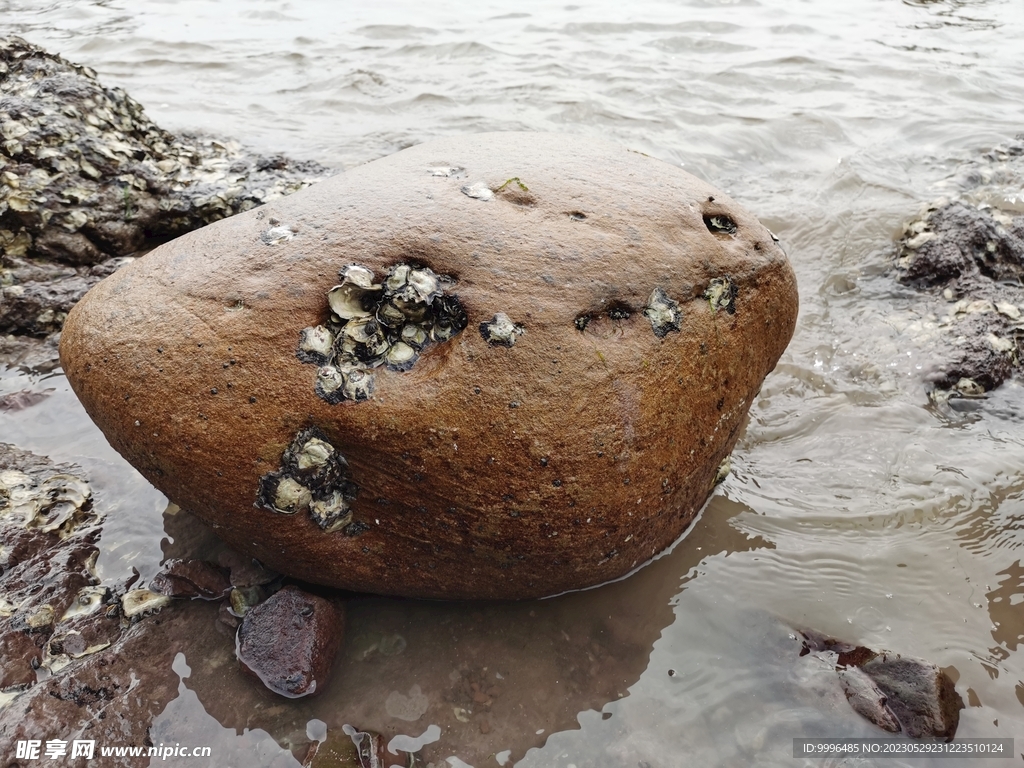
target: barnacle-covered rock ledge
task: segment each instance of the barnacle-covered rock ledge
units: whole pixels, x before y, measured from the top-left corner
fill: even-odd
[[[440,140],[408,149],[162,245],[93,288],[67,318],[60,359],[75,390],[113,445],[171,499],[216,527],[222,538],[279,571],[301,579],[353,590],[436,598],[529,598],[605,582],[640,566],[679,537],[705,502],[742,427],[750,402],[791,338],[798,308],[794,274],[771,232],[726,196],[673,166],[610,144],[571,135],[498,133]]]
[[[124,264],[134,254],[196,228],[298,190],[331,173],[317,163],[256,155],[234,142],[195,135],[175,135],[161,129],[148,118],[142,106],[120,89],[103,86],[92,69],[71,63],[20,38],[0,36],[0,334],[45,335],[59,330],[68,311],[89,287]],[[0,356],[9,345],[0,336]]]

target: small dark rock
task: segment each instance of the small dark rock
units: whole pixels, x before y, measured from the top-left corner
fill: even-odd
[[[242,669],[256,676],[271,690],[286,697],[294,698],[312,694],[323,689],[342,639],[344,626],[343,609],[328,600],[308,594],[294,586],[287,586],[247,612],[238,631],[236,643],[237,655]]]
[[[89,276],[72,275],[47,281],[32,281],[0,288],[0,332],[21,332],[36,335],[43,335],[60,329],[69,310],[101,278]]]
[[[1012,376],[1014,369],[1014,356],[1005,351],[996,350],[988,338],[989,334],[998,331],[1005,334],[1003,319],[996,313],[970,315],[957,323],[957,333],[965,339],[961,345],[952,347],[948,359],[929,375],[929,382],[941,390],[959,390],[961,381],[966,380],[974,382],[985,392],[993,390]]]
[[[242,588],[260,586],[268,584],[278,578],[279,574],[266,568],[251,556],[243,555],[234,550],[226,550],[218,556],[218,561],[221,566],[229,569],[231,587]]]
[[[207,561],[171,559],[166,562],[163,570],[151,580],[150,590],[174,598],[199,598],[209,600],[221,599],[231,588],[227,570]]]
[[[43,339],[21,335],[0,335],[0,363],[10,368],[17,368],[23,371],[38,374],[48,374],[60,367],[58,352],[59,333],[53,333]]]
[[[863,646],[856,646],[812,630],[799,630],[803,640],[800,656],[829,652],[837,654],[836,669],[847,700],[856,712],[885,730],[895,733],[902,732],[912,738],[934,737],[953,740],[959,723],[959,712],[965,707],[949,676],[930,662],[885,651],[874,651]]]
[[[888,706],[899,721],[905,734],[913,738],[934,737],[950,740],[954,738],[959,723],[960,711],[965,707],[949,676],[933,664],[924,660],[887,653],[881,653],[861,667],[862,671],[873,680],[888,699]]]
[[[8,394],[0,397],[0,411],[16,412],[33,406],[45,400],[53,390],[51,389],[44,392],[35,392],[28,390],[24,390]]]
[[[233,614],[228,603],[222,603],[218,611],[218,621],[228,627],[234,630],[241,624],[240,618]],[[232,631],[232,636],[235,634]]]

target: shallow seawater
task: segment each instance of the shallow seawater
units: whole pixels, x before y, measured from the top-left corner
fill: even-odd
[[[482,766],[804,765],[791,755],[794,736],[882,736],[849,709],[830,671],[799,655],[793,628],[810,627],[858,642],[928,659],[951,672],[966,703],[958,736],[1024,738],[1024,522],[1024,425],[1021,386],[1007,384],[973,414],[949,414],[928,405],[924,377],[939,357],[935,324],[945,308],[896,285],[889,273],[894,237],[924,201],[962,193],[1019,211],[1024,207],[1023,168],[1007,168],[968,189],[961,170],[983,152],[1024,130],[1024,5],[1017,0],[645,0],[564,5],[512,2],[361,3],[179,0],[149,3],[0,0],[5,29],[96,69],[107,84],[123,86],[162,127],[234,137],[262,151],[313,159],[344,169],[435,137],[491,130],[563,131],[606,138],[680,166],[726,190],[779,234],[798,275],[802,307],[794,341],[756,400],[728,476],[692,530],[672,551],[625,581],[529,605],[467,605],[361,598],[350,603],[346,642],[330,689],[313,701],[286,701],[267,695],[249,712],[236,705],[246,681],[235,672],[230,640],[217,635],[176,661],[181,694],[154,723],[154,738],[213,745],[219,761],[295,765],[287,749],[309,741],[306,730],[350,724],[417,739],[439,725],[439,739],[423,748],[433,762]],[[81,410],[62,375],[0,371],[0,395],[25,389],[49,394],[35,406],[0,414],[1,439],[86,468],[108,513],[99,568],[105,578],[155,574],[176,533],[164,499],[117,457]],[[808,765],[946,765],[943,761],[817,761]],[[955,761],[994,767],[1009,760]]]

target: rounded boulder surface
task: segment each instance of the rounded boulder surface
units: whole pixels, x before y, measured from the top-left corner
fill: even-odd
[[[353,590],[436,598],[532,598],[596,584],[627,574],[678,539],[702,506],[737,439],[752,399],[791,338],[797,312],[796,278],[771,232],[729,198],[678,168],[614,145],[577,136],[500,132],[429,142],[351,170],[309,189],[191,233],[157,249],[98,284],[70,313],[61,342],[61,361],[78,396],[113,446],[172,500],[214,526],[231,545],[290,577]]]

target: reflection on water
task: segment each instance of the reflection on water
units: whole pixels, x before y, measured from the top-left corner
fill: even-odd
[[[307,743],[306,724],[316,718],[332,732],[351,724],[385,734],[418,737],[430,725],[440,728],[439,739],[427,748],[436,757],[455,756],[479,766],[491,756],[508,750],[512,761],[543,745],[550,734],[576,727],[580,712],[607,712],[606,705],[624,698],[649,667],[650,650],[674,618],[672,604],[684,583],[698,577],[705,564],[719,557],[771,548],[767,541],[738,531],[733,519],[751,510],[720,497],[704,512],[691,535],[672,551],[629,578],[599,588],[539,601],[515,603],[450,603],[353,596],[346,601],[346,639],[326,691],[313,699],[284,700],[257,686],[236,668],[233,639],[215,624],[215,611],[206,605],[211,631],[183,653],[192,673],[168,710],[192,713],[183,722],[167,716],[160,719],[153,738],[184,743],[194,721],[201,721],[204,735],[218,736],[216,754],[243,748],[232,744],[232,733],[246,729],[263,729],[300,752]],[[198,557],[215,561],[222,546],[200,523],[171,507],[165,515],[165,527],[173,541],[164,548],[166,557]],[[715,677],[694,678],[680,670],[678,681],[720,687],[724,681]],[[796,661],[796,644],[786,650],[791,663]],[[210,718],[229,731],[211,731]]]
[[[348,167],[440,135],[489,130],[557,130],[605,137],[683,167],[725,188],[781,236],[799,277],[802,310],[794,342],[756,401],[729,477],[691,534],[668,555],[623,582],[575,595],[524,605],[452,605],[361,597],[350,600],[348,637],[330,689],[320,700],[285,702],[250,686],[231,659],[230,638],[212,631],[183,652],[190,674],[154,729],[166,740],[195,729],[230,754],[253,755],[265,765],[292,759],[258,734],[301,752],[311,719],[333,730],[347,723],[416,739],[436,724],[442,735],[424,753],[493,767],[499,759],[530,765],[679,765],[792,765],[793,736],[875,734],[847,707],[825,671],[795,658],[791,627],[808,626],[865,644],[923,657],[956,671],[966,701],[960,736],[1021,736],[1024,720],[1022,520],[1024,441],[1019,385],[996,391],[973,413],[940,412],[928,406],[922,378],[942,356],[942,309],[889,279],[893,239],[922,202],[948,194],[1021,211],[1024,162],[985,152],[1022,130],[1024,6],[1017,0],[852,0],[844,4],[774,0],[649,0],[527,7],[507,1],[369,4],[260,0],[137,4],[0,0],[6,28],[97,69],[106,82],[126,87],[161,125],[236,137],[256,147]],[[121,462],[85,418],[60,374],[0,371],[0,397],[25,390],[49,395],[25,408],[0,410],[0,438],[86,467],[108,512],[99,569],[111,581],[137,570],[148,580],[164,556],[201,556],[214,546],[186,516],[161,516],[166,502]]]

